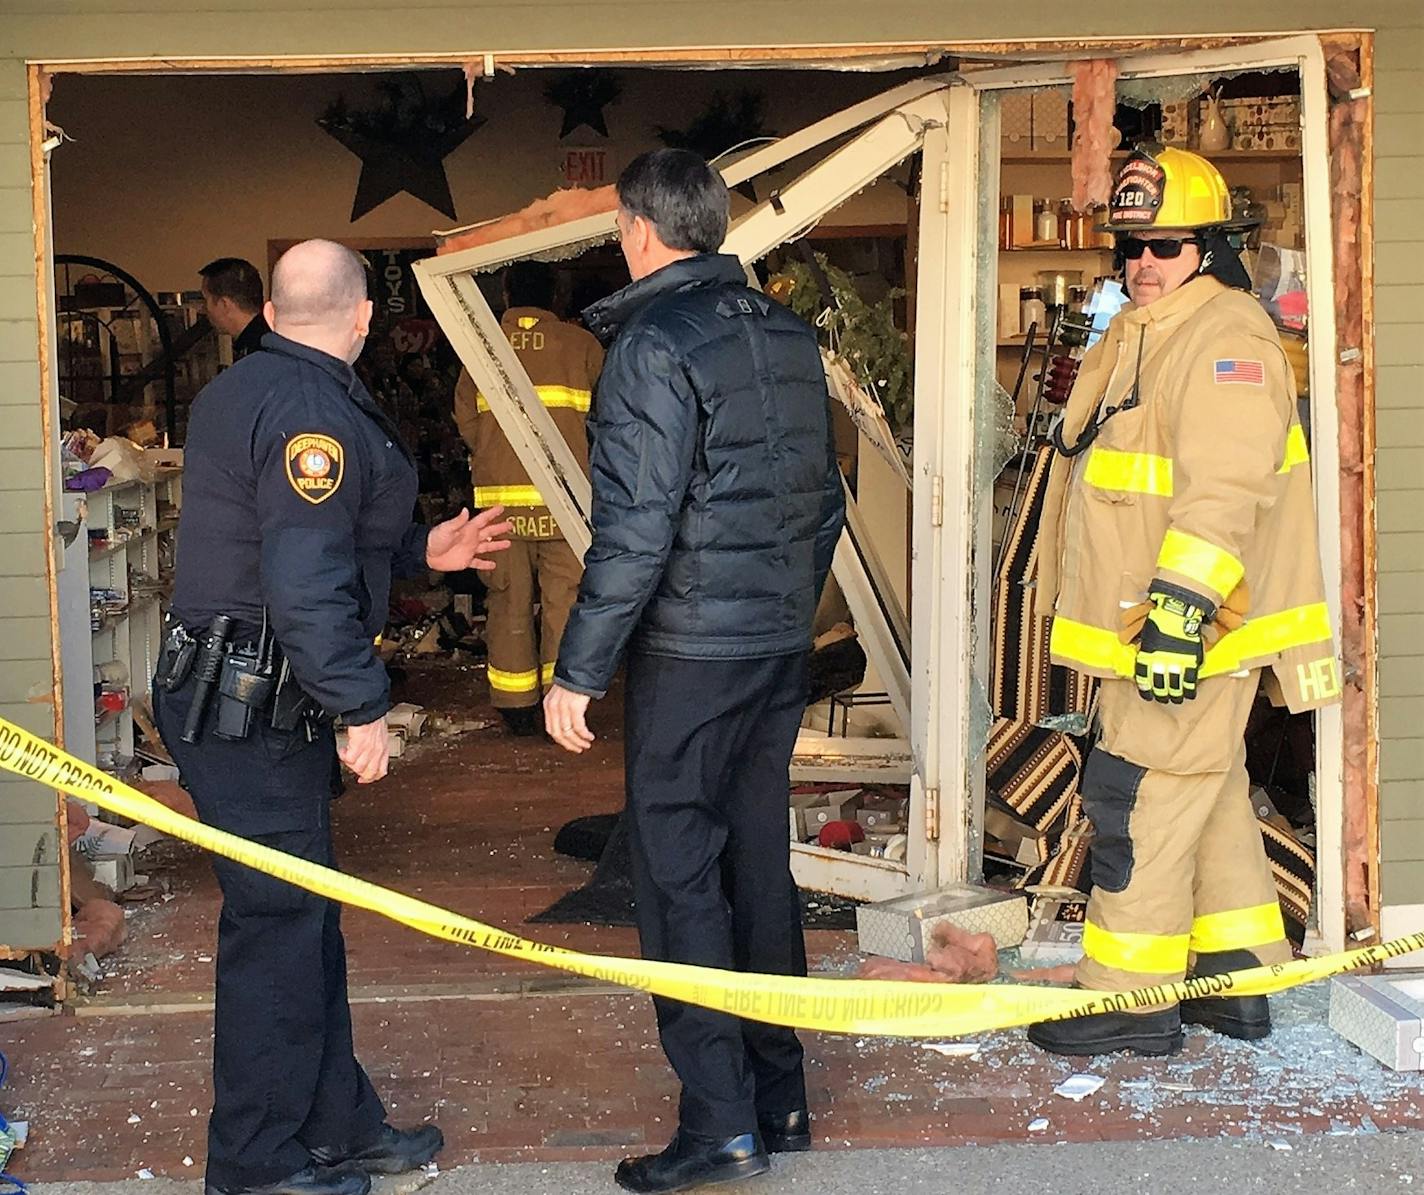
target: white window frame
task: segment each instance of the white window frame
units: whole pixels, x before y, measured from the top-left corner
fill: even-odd
[[[1329,104],[1323,51],[1317,36],[1297,36],[1213,49],[1124,55],[1117,59],[1121,78],[1131,79],[1284,67],[1297,69],[1301,82],[1302,159],[1308,271],[1310,401],[1313,478],[1318,518],[1318,544],[1332,629],[1337,645],[1341,643],[1341,567],[1339,467],[1339,413],[1335,390],[1337,345],[1335,319],[1333,238],[1330,198]],[[1317,893],[1315,927],[1305,946],[1311,954],[1345,949],[1344,728],[1341,705],[1335,704],[1316,712]],[[989,69],[966,76],[972,86],[982,91],[1033,88],[1071,83],[1069,62]]]

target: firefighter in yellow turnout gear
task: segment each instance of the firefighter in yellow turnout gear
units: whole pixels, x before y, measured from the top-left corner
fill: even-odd
[[[501,554],[493,572],[486,573],[488,672],[492,701],[514,734],[535,735],[542,724],[539,714],[543,691],[550,683],[563,631],[576,597],[583,569],[470,375],[462,372],[454,394],[455,419],[470,452],[475,505],[480,509],[502,504],[513,527],[511,549]],[[603,354],[597,340],[584,329],[561,321],[551,312],[556,281],[551,267],[537,261],[512,264],[504,276],[507,307],[500,324],[553,420],[585,474],[589,468],[586,424]],[[539,607],[537,634],[534,610]]]
[[[1054,660],[1100,678],[1100,738],[1081,779],[1084,809],[1096,829],[1079,986],[1122,990],[1289,959],[1291,952],[1249,795],[1243,734],[1259,684],[1297,713],[1338,700],[1340,683],[1319,563],[1307,441],[1299,416],[1292,374],[1272,322],[1249,292],[1249,279],[1229,239],[1230,207],[1226,185],[1211,163],[1183,150],[1134,153],[1119,175],[1107,226],[1114,233],[1131,303],[1085,357],[1060,427],[1043,522],[1039,608],[1054,614],[1050,646]],[[1271,1032],[1266,998],[1228,997],[1032,1026],[1029,1039],[1058,1054],[1175,1053],[1184,1019],[1245,1040]]]

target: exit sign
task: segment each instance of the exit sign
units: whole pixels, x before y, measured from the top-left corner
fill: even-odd
[[[562,152],[560,173],[565,184],[569,186],[600,186],[608,183],[607,150],[603,148],[566,148]]]

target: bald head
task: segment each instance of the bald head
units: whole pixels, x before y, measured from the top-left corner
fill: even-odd
[[[281,257],[272,271],[271,298],[266,307],[267,321],[278,334],[353,363],[369,329],[371,310],[363,261],[354,251],[330,241],[315,239],[296,244]]]

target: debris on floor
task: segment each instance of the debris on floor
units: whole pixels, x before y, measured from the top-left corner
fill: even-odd
[[[1090,1074],[1074,1074],[1054,1088],[1055,1094],[1076,1102],[1081,1101],[1101,1089],[1106,1081],[1104,1077]]]
[[[1424,1071],[1424,972],[1412,971],[1370,975],[1342,975],[1334,977],[1330,984],[1329,1025],[1336,1033],[1395,1071]]]

